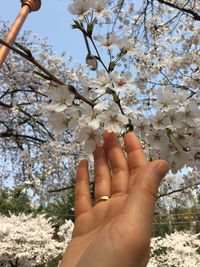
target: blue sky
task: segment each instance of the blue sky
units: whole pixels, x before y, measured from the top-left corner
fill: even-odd
[[[80,60],[81,63],[83,63],[85,56],[85,48],[83,40],[81,34],[78,30],[72,30],[71,26],[74,17],[68,12],[68,6],[73,0],[42,0],[42,6],[40,10],[36,12],[32,12],[28,17],[22,29],[22,30],[32,30],[33,32],[41,37],[47,37],[50,43],[53,47],[55,52],[59,55],[64,51],[69,55],[71,55],[76,59]],[[10,22],[10,25],[14,21],[21,7],[21,4],[20,0],[1,0],[0,9],[0,20],[5,20]]]

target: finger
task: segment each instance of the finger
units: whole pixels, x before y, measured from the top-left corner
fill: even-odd
[[[79,164],[77,171],[76,181],[75,190],[75,216],[77,217],[83,213],[89,211],[92,207],[90,192],[89,187],[89,181],[88,164],[87,160],[82,160]]]
[[[127,153],[127,157],[129,170],[130,174],[134,174],[132,173],[136,170],[135,169],[143,166],[147,164],[147,161],[144,154],[143,150],[139,141],[137,137],[134,132],[130,132],[126,134],[124,139],[125,145],[125,149]]]
[[[155,203],[157,198],[157,191],[160,183],[162,179],[166,174],[169,170],[169,166],[167,162],[162,160],[158,160],[148,164],[141,172],[136,175],[135,182],[129,193],[123,209],[122,213],[126,215],[130,223],[134,224],[134,226],[138,225],[138,231],[141,231],[143,236],[151,236],[151,230],[155,207]]]
[[[94,152],[94,167],[95,187],[95,199],[97,199],[102,196],[111,196],[111,176],[110,171],[104,150],[102,147],[97,146]]]
[[[126,193],[127,191],[129,176],[128,166],[127,161],[123,152],[118,138],[116,134],[115,133],[111,133],[105,132],[104,135],[104,140],[105,140],[104,144],[104,148],[110,167],[112,176],[111,183],[111,189],[112,195],[115,194],[122,193]]]

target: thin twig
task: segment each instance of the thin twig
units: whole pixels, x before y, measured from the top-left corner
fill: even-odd
[[[0,37],[0,43],[8,47],[8,48],[16,53],[30,62],[37,67],[49,77],[49,80],[51,80],[60,85],[64,85],[68,86],[69,91],[74,94],[77,99],[81,99],[82,101],[87,103],[88,104],[93,107],[95,104],[95,103],[89,100],[83,96],[79,93],[78,92],[73,86],[69,85],[67,85],[62,81],[56,77],[44,67],[38,62],[35,59],[31,53],[31,56],[14,47],[14,46],[7,43],[2,39]]]
[[[192,187],[196,188],[197,187],[200,185],[199,181],[198,183],[194,184],[190,186],[187,186],[174,190],[173,191],[162,194],[161,194],[156,198],[158,199],[162,197],[170,195],[176,193],[180,192]]]
[[[200,21],[200,15],[197,14],[197,13],[190,9],[186,8],[185,9],[185,4],[182,8],[174,3],[168,2],[164,0],[157,0],[159,3],[164,4],[179,10],[185,13],[192,15],[193,19],[198,20]]]

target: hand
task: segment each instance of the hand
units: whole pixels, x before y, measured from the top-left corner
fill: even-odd
[[[143,267],[147,265],[149,257],[150,243],[152,227],[157,191],[159,185],[161,180],[169,170],[169,166],[166,161],[160,160],[149,162],[146,160],[142,149],[138,140],[134,133],[128,133],[124,138],[126,157],[115,133],[104,133],[104,147],[97,147],[94,153],[95,185],[95,198],[97,199],[102,196],[110,196],[110,199],[106,201],[101,201],[92,206],[89,188],[89,182],[88,165],[86,160],[81,161],[78,168],[75,190],[75,216],[76,214],[75,226],[72,239],[66,251],[60,267]]]

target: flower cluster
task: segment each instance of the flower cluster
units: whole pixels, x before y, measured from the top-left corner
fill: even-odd
[[[54,100],[52,100],[51,104],[46,105],[45,107],[48,112],[49,123],[53,126],[54,131],[57,133],[61,133],[67,130],[70,131],[74,131],[74,134],[76,142],[81,142],[85,145],[83,146],[84,151],[89,153],[93,152],[97,144],[101,145],[103,142],[102,134],[104,129],[106,130],[118,133],[129,123],[128,118],[122,114],[120,114],[118,105],[115,103],[111,103],[107,105],[105,102],[98,102],[93,105],[86,103],[80,103],[80,105],[70,105],[67,101],[68,97],[64,98],[63,95],[64,95],[63,90],[68,92],[68,88],[62,86],[57,89],[51,86],[50,87],[50,91],[46,92],[52,99],[51,92],[54,88]]]
[[[95,12],[95,16],[100,17],[106,15],[110,11],[105,9],[107,5],[108,0],[76,0],[71,4],[69,5],[68,10],[69,10],[71,14],[76,15],[79,19],[83,19],[85,15],[89,14],[91,12]]]
[[[101,23],[90,18],[95,17],[95,7],[99,5],[100,1],[89,1],[75,0],[69,7],[69,11],[78,17],[74,26],[82,31],[85,37],[89,55],[91,55],[91,44],[98,55],[93,55],[93,59],[100,62],[104,69],[97,68],[95,78],[81,70],[76,72],[76,78],[71,82],[85,98],[75,97],[73,104],[67,88],[61,86],[57,89],[51,85],[47,95],[52,95],[52,90],[54,99],[50,96],[51,103],[45,107],[49,112],[49,120],[56,133],[68,131],[73,131],[74,141],[82,143],[84,151],[89,153],[94,151],[96,144],[102,145],[102,134],[105,129],[122,135],[132,125],[140,138],[149,159],[163,158],[169,161],[173,174],[184,167],[198,167],[200,123],[199,118],[200,112],[199,107],[198,88],[199,82],[197,78],[199,71],[197,64],[198,51],[196,38],[199,28],[186,18],[190,24],[188,38],[181,35],[187,28],[180,23],[176,36],[172,39],[166,38],[169,29],[165,26],[164,34],[157,25],[170,24],[170,20],[161,16],[156,18],[149,15],[147,27],[146,38],[153,41],[152,36],[159,41],[149,50],[146,44],[142,42],[141,38],[136,39],[130,31],[124,29],[124,25],[131,23],[128,15],[136,11],[130,4],[129,8],[121,2],[114,8],[112,2],[106,1],[101,2],[101,11],[105,10],[107,6],[117,14],[119,22],[109,12],[102,16],[110,19],[110,24],[115,23],[115,27],[122,32],[120,36],[116,30],[98,35],[94,34],[95,28],[102,27]],[[108,67],[103,62],[95,42],[99,43],[101,48],[105,50],[110,56]],[[185,51],[184,45],[190,41],[190,59],[192,56],[194,65],[191,69],[191,61]],[[135,28],[139,25],[140,18],[136,17],[134,22]],[[168,12],[159,4],[158,8],[160,13]],[[179,44],[181,48],[174,50],[174,44]],[[138,70],[137,76],[133,77],[134,69]],[[127,66],[133,67],[133,71],[127,71]],[[177,75],[182,71],[183,80]],[[88,27],[92,25],[92,31],[88,33]],[[65,99],[60,88],[65,90]],[[121,65],[124,61],[124,71]],[[166,47],[169,42],[171,47]],[[131,94],[134,89],[134,96]],[[126,16],[128,21],[124,21]]]
[[[151,255],[148,267],[166,266],[170,267],[177,266],[183,267],[198,266],[200,263],[200,255],[198,252],[200,245],[200,238],[199,234],[193,235],[188,232],[175,232],[164,237],[165,238],[160,237],[152,238],[151,243]]]
[[[137,119],[135,123],[137,126],[136,131],[144,141],[147,148],[147,152],[151,158],[161,158],[165,159],[170,163],[172,171],[175,173],[186,165],[188,167],[199,167],[198,154],[200,142],[199,135],[200,119],[199,121],[200,112],[198,105],[197,99],[189,100],[187,92],[174,92],[172,88],[168,87],[164,89],[160,89],[157,93],[157,98],[153,104],[153,107],[157,110],[154,115]]]
[[[26,215],[22,214],[18,216],[14,215],[10,215],[10,217],[0,216],[0,262],[1,266],[3,266],[10,261],[13,265],[17,263],[17,266],[24,266],[22,267],[34,266],[44,264],[47,266],[47,264],[59,256],[63,254],[65,248],[71,239],[71,233],[73,229],[73,225],[71,221],[67,221],[60,231],[60,235],[65,231],[64,237],[64,241],[60,242],[52,238],[55,230],[50,222],[50,219],[46,219],[43,214],[36,217],[32,217],[32,215]],[[68,234],[65,234],[67,230]]]

